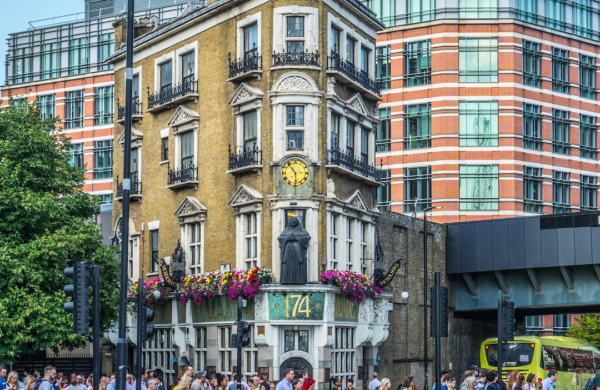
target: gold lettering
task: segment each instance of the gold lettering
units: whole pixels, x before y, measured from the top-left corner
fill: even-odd
[[[286,318],[290,317],[289,316],[289,297],[290,296],[286,295]]]
[[[302,299],[298,312],[301,313],[306,313],[306,317],[309,317],[310,313],[309,302],[309,296],[307,295]],[[305,308],[306,309],[302,310],[302,305],[303,301],[305,304]]]
[[[296,302],[294,306],[293,313],[293,315],[291,315],[295,318],[296,316],[298,305],[300,301],[301,297],[301,295],[293,295],[290,297],[295,298],[296,298]]]

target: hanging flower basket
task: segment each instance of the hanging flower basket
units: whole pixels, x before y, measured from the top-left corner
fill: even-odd
[[[334,284],[340,287],[341,291],[350,301],[363,302],[366,298],[373,299],[378,295],[381,295],[381,289],[370,282],[367,276],[363,274],[351,271],[326,270],[321,276],[321,280],[325,284],[331,285]]]

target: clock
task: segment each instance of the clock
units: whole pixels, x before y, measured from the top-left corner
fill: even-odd
[[[281,170],[281,175],[284,182],[288,185],[294,187],[302,186],[307,182],[309,175],[309,168],[306,162],[300,159],[296,158],[291,158],[284,163]]]

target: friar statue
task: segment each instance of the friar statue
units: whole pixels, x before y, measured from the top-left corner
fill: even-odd
[[[278,238],[281,256],[281,261],[280,284],[292,284],[305,285],[307,282],[307,251],[311,237],[308,233],[301,225],[297,217],[292,217],[289,222],[288,226]]]

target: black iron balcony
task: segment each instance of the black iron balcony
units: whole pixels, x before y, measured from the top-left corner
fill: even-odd
[[[319,66],[319,55],[318,51],[314,52],[303,51],[295,52],[287,52],[284,50],[280,53],[273,52],[273,66]]]
[[[184,99],[189,96],[196,96],[198,93],[198,81],[193,78],[187,78],[180,84],[176,86],[164,86],[160,91],[153,94],[150,93],[150,89],[148,86],[148,110],[150,111],[166,105],[170,103],[175,103]]]
[[[232,78],[253,71],[262,69],[262,56],[258,55],[257,50],[236,61],[231,61],[231,53],[229,53],[229,77]]]
[[[197,183],[197,167],[191,162],[182,161],[182,167],[178,169],[172,170],[169,167],[168,176],[168,186],[176,187],[188,184],[193,184]]]
[[[138,172],[132,172],[130,178],[130,193],[131,199],[142,195],[142,182],[138,180]],[[123,196],[123,185],[122,181],[119,181],[119,176],[117,176],[117,194],[116,198],[120,200]]]
[[[344,168],[345,170],[361,176],[375,182],[381,182],[381,169],[369,164],[368,162],[358,159],[352,155],[343,152],[338,148],[329,150],[329,158],[328,165],[338,166]]]
[[[132,100],[132,116],[139,116],[143,115],[142,112],[142,104],[140,101],[139,97],[134,97]],[[117,102],[118,110],[118,121],[124,120],[125,114],[125,106],[120,106],[120,102],[118,98]]]
[[[231,145],[229,145],[229,170],[233,171],[247,167],[253,167],[258,165],[262,165],[262,152],[259,148],[258,145],[254,144],[255,145],[248,148],[241,148],[237,153],[231,150]]]
[[[349,62],[342,60],[338,53],[334,51],[332,51],[330,56],[328,56],[328,70],[339,72],[347,78],[367,90],[378,96],[381,96],[380,86],[379,82],[371,78],[365,73],[355,67],[355,65]]]

